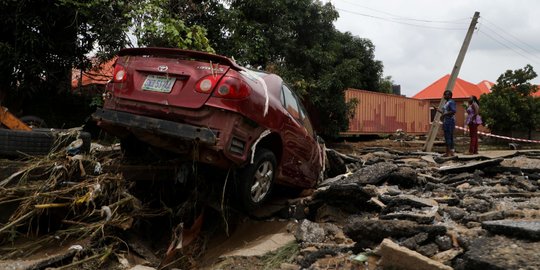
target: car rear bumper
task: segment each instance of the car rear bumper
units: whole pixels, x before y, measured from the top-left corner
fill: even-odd
[[[91,116],[95,121],[109,125],[127,128],[130,129],[139,129],[149,131],[157,135],[163,135],[184,140],[191,140],[210,145],[215,145],[217,141],[215,132],[209,129],[176,122],[122,112],[105,109],[97,109],[95,113]]]

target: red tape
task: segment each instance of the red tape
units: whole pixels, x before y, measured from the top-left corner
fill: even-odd
[[[540,141],[536,140],[531,140],[516,138],[509,137],[505,136],[497,135],[489,133],[481,132],[479,130],[478,134],[482,134],[481,135],[493,137],[503,139],[514,141],[524,142],[535,143],[540,143]],[[455,126],[455,128],[467,131],[469,131],[469,129],[468,128],[464,128],[459,126]]]

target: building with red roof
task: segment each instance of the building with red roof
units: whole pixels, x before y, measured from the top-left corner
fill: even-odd
[[[456,125],[461,126],[465,126],[466,112],[466,107],[467,107],[469,98],[474,95],[478,98],[483,94],[489,94],[494,83],[484,80],[477,84],[474,84],[461,79],[457,77],[453,90],[453,98],[456,102],[457,107],[456,118]],[[430,100],[430,106],[438,106],[442,98],[450,77],[451,76],[447,74],[413,96],[414,99]],[[431,119],[433,120],[436,112],[432,107],[431,110]]]
[[[115,56],[114,58],[105,62],[101,63],[97,63],[89,70],[84,72],[75,68],[72,72],[72,78],[71,85],[72,89],[81,92],[85,92],[85,94],[93,94],[97,93],[102,92],[106,84],[113,78],[114,65],[116,58]]]

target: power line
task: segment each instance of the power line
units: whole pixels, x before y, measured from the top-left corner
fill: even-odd
[[[461,22],[466,20],[470,20],[470,18],[469,17],[452,20],[432,20],[422,19],[407,17],[402,16],[375,9],[352,2],[344,0],[339,0],[341,1],[351,5],[369,10],[379,13],[387,15],[392,16],[391,18],[387,18],[387,19],[394,20],[399,20],[412,21],[430,23],[435,23],[456,24],[468,24],[468,22]]]
[[[504,43],[503,43],[492,36],[488,34],[484,31],[479,31],[479,33],[480,33],[491,39],[497,43],[508,49],[521,56],[529,60],[533,60],[528,57],[524,55],[520,52],[511,47],[510,47]],[[539,62],[534,61],[538,64]]]
[[[363,13],[356,12],[339,8],[335,7],[336,10],[345,12],[350,13],[356,15],[372,18],[390,22],[399,24],[406,25],[423,28],[439,29],[446,30],[463,30],[466,28],[461,28],[441,27],[437,27],[433,26],[408,23],[400,21],[390,18],[386,18],[372,15]]]
[[[485,18],[482,19],[487,22],[487,23],[492,25],[496,28],[500,30],[500,31],[513,38],[517,41],[523,44],[533,50],[539,53],[540,53],[540,50],[537,49],[525,42],[524,42],[515,36],[498,26],[494,23],[490,21]]]
[[[519,45],[508,39],[504,36],[488,26],[484,24],[481,25],[485,27],[485,29],[490,31],[497,36],[508,43],[534,58],[537,58],[537,60],[540,60],[540,57],[536,54],[538,53],[531,52],[528,50],[524,48]]]

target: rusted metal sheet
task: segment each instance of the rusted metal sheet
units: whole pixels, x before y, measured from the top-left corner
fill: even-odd
[[[369,134],[384,134],[395,133],[398,128],[409,134],[425,134],[429,131],[430,121],[430,105],[429,101],[414,99],[401,96],[354,89],[347,89],[345,92],[345,100],[349,101],[356,99],[358,103],[354,111],[354,115],[349,122],[349,130],[342,135]]]

